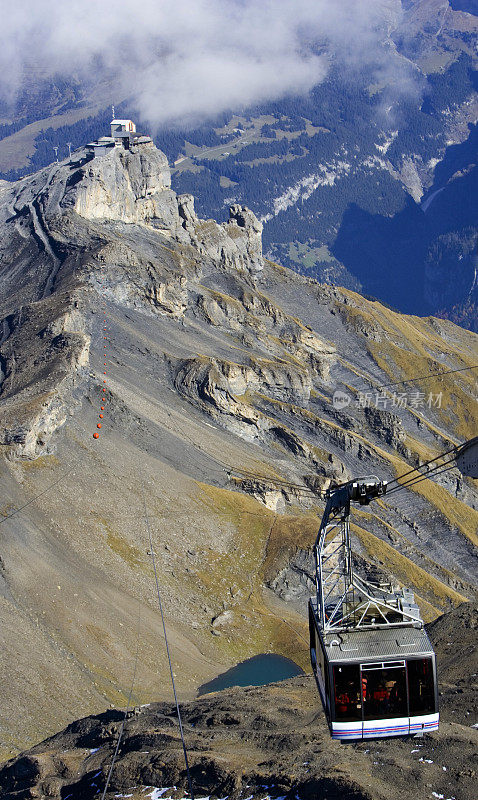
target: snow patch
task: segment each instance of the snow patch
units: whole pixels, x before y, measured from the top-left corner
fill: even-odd
[[[336,180],[350,172],[351,166],[348,162],[340,160],[341,161],[335,161],[330,164],[322,164],[318,166],[319,172],[310,174],[301,179],[294,185],[288,188],[284,193],[273,200],[273,214],[268,214],[261,218],[261,222],[266,222],[281,212],[298,203],[307,200],[319,186],[333,186]]]
[[[168,787],[164,788],[154,787],[145,787],[145,791],[150,793],[144,795],[152,800],[172,800],[168,793],[176,791],[176,787]],[[279,796],[272,794],[263,795],[261,791],[260,795],[262,800],[286,800],[286,796]],[[130,797],[133,795],[125,795],[119,794],[114,796],[117,798],[123,798]],[[196,797],[195,800],[210,800],[209,796],[205,797]],[[270,792],[273,787],[264,786],[263,789]],[[246,800],[254,800],[254,795],[250,795]],[[221,800],[228,800],[228,797],[218,799]],[[296,796],[296,800],[300,800],[297,794]],[[189,797],[186,793],[184,797]]]
[[[385,137],[385,141],[381,144],[375,144],[376,149],[380,152],[385,155],[393,142],[398,135],[398,130],[390,131],[389,137]]]

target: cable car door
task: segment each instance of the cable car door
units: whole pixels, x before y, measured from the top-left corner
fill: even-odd
[[[407,678],[405,661],[363,664],[360,669],[363,716],[363,738],[392,736],[409,734],[409,720],[407,694]]]

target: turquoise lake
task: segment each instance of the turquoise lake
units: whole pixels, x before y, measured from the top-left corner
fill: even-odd
[[[211,681],[200,686],[198,690],[198,696],[236,686],[259,686],[283,680],[304,674],[303,670],[293,661],[283,656],[272,654],[260,654],[242,662],[221,674]]]

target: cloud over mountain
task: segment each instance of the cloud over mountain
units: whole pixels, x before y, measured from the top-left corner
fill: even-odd
[[[3,41],[0,53],[0,93],[11,101],[21,85],[37,77],[57,73],[79,76],[89,81],[104,73],[114,75],[122,92],[135,95],[139,113],[158,125],[207,117],[224,110],[282,96],[306,92],[326,76],[331,49],[352,64],[377,62],[385,69],[382,45],[390,25],[394,25],[401,14],[400,0],[341,0],[340,4],[332,0],[183,0],[182,4],[171,0],[143,0],[139,6],[123,0],[105,0],[100,5],[93,0],[75,0],[60,4],[55,0],[29,0],[19,6],[2,0]]]

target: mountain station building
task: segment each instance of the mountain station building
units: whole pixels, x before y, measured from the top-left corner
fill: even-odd
[[[105,156],[110,152],[117,147],[134,151],[137,145],[150,145],[153,143],[151,137],[137,133],[135,123],[129,119],[113,119],[110,124],[111,132],[111,136],[102,136],[97,140],[87,144],[87,148],[94,158]]]

